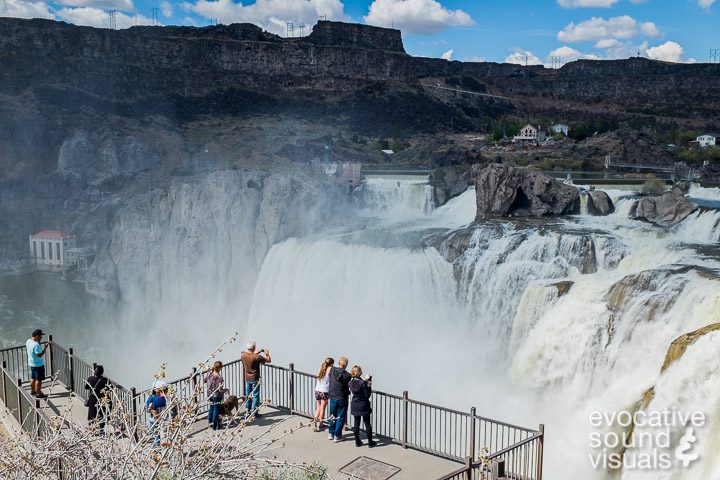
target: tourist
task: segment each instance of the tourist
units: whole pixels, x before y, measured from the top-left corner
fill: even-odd
[[[45,368],[44,357],[47,349],[50,345],[50,341],[41,347],[42,337],[44,334],[41,329],[37,329],[32,332],[32,337],[26,341],[26,346],[28,357],[28,364],[30,368],[30,380],[31,394],[37,398],[43,399],[48,397],[42,391],[42,382],[45,377]]]
[[[247,400],[246,406],[248,415],[253,415],[259,417],[260,395],[260,388],[259,384],[260,378],[260,369],[262,364],[271,363],[271,357],[268,349],[264,348],[260,352],[256,352],[256,341],[249,341],[247,344],[247,350],[240,355],[244,370],[244,376],[246,385],[245,389],[245,393]]]
[[[327,357],[320,367],[315,388],[315,397],[317,405],[313,425],[315,431],[320,431],[325,414],[326,408],[328,404],[329,378],[329,374],[334,362],[333,358]]]
[[[90,427],[97,425],[100,431],[103,431],[105,427],[105,419],[107,415],[109,398],[107,394],[108,379],[104,375],[104,368],[101,364],[94,367],[94,374],[87,379],[84,388],[90,390],[85,405],[88,409],[88,414],[87,419]]]
[[[224,386],[224,380],[220,373],[223,365],[221,361],[216,361],[210,371],[204,376],[204,382],[207,383],[207,395],[210,405],[208,420],[214,431],[220,429],[220,408],[227,390],[223,388]]]
[[[354,418],[353,431],[354,432],[355,444],[359,447],[363,445],[359,435],[361,418],[364,422],[369,448],[375,447],[375,443],[372,438],[372,434],[371,415],[372,411],[370,399],[372,391],[371,385],[372,383],[372,377],[368,375],[364,381],[361,377],[362,375],[362,368],[356,364],[351,370],[351,374],[352,378],[349,383],[349,389],[352,394],[351,412]]]
[[[153,386],[153,391],[146,401],[146,408],[149,414],[149,422],[154,439],[153,447],[159,447],[160,443],[161,415],[167,404],[166,396],[167,384],[162,380],[157,380]]]
[[[342,434],[346,419],[348,407],[349,391],[348,384],[351,378],[349,373],[345,370],[348,364],[348,359],[344,356],[339,358],[338,363],[338,367],[334,367],[330,370],[329,387],[328,395],[329,402],[328,438],[336,442],[342,441]]]

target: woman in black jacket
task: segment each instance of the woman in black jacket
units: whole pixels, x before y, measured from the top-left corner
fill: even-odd
[[[88,407],[88,420],[90,427],[96,424],[101,431],[105,428],[105,419],[106,413],[109,407],[108,403],[109,399],[107,393],[108,379],[104,375],[104,368],[100,365],[96,365],[94,371],[94,375],[89,377],[86,381],[85,389],[90,391],[85,406]]]
[[[372,432],[371,417],[372,409],[370,399],[372,391],[371,387],[372,379],[369,375],[364,381],[361,377],[362,371],[360,366],[356,365],[351,368],[351,374],[352,378],[349,383],[349,389],[352,394],[351,408],[351,412],[354,418],[354,423],[353,428],[356,446],[362,446],[363,444],[360,439],[359,431],[361,417],[364,422],[368,441],[368,446],[371,448],[376,445],[372,438]]]

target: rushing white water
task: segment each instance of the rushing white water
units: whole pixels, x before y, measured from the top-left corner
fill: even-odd
[[[556,221],[494,221],[455,231],[439,249],[454,260],[453,265],[411,236],[405,245],[387,245],[386,227],[365,226],[362,237],[291,239],[272,247],[262,267],[251,305],[249,334],[268,344],[281,362],[294,361],[298,369],[311,370],[326,356],[346,355],[373,373],[379,388],[395,393],[408,388],[415,396],[461,409],[476,405],[483,414],[530,425],[547,423],[546,468],[547,478],[611,478],[612,471],[591,466],[589,436],[596,430],[588,423],[589,412],[632,410],[648,388],[655,386],[656,397],[646,408],[653,409],[674,403],[684,409],[701,409],[712,419],[709,427],[696,433],[702,456],[700,470],[674,470],[674,477],[655,470],[648,478],[707,478],[693,472],[720,472],[720,460],[712,454],[720,424],[720,389],[712,379],[718,368],[712,358],[720,342],[720,335],[708,336],[689,348],[687,355],[661,375],[660,368],[670,343],[681,335],[720,320],[720,281],[715,273],[720,263],[687,244],[718,244],[720,228],[716,211],[699,211],[670,232],[627,218],[633,200],[625,197],[633,191],[608,191],[616,204],[616,213],[607,217],[578,216]],[[367,212],[383,219],[393,218],[395,231],[449,231],[473,221],[476,200],[472,190],[428,214],[418,187],[375,180]],[[683,384],[695,384],[704,396],[702,400],[683,391]],[[622,478],[636,478],[637,471],[629,469]],[[462,246],[457,257],[453,245]]]
[[[369,215],[377,215],[390,220],[399,221],[406,221],[411,218],[428,215],[433,210],[434,205],[432,188],[428,185],[427,178],[403,177],[391,178],[369,177],[357,193],[364,211]]]
[[[698,199],[720,201],[720,188],[709,188],[703,187],[698,184],[692,184],[688,194],[692,198]]]

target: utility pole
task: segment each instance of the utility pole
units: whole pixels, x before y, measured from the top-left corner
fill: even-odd
[[[117,13],[115,10],[111,10],[110,12],[109,10],[110,29],[117,29],[117,22],[116,17]]]
[[[151,9],[152,13],[152,25],[156,27],[159,23],[159,9],[158,7],[154,7]]]
[[[286,27],[287,30],[286,37],[290,38],[290,37],[294,35],[294,26],[293,22],[287,22]]]
[[[551,59],[551,68],[556,69],[560,68],[561,64],[561,58],[558,56],[552,56]]]
[[[720,49],[711,48],[710,51],[709,62],[712,63],[720,63]]]
[[[300,37],[303,37],[304,35],[304,31],[305,25],[301,25],[299,26],[300,32]]]

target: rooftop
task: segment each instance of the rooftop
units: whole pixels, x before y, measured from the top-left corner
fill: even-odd
[[[71,238],[74,236],[71,234],[66,232],[51,230],[43,230],[32,235],[32,237],[42,239],[64,239]]]

